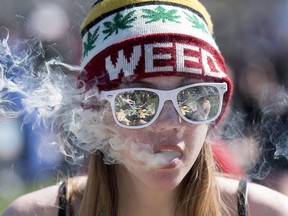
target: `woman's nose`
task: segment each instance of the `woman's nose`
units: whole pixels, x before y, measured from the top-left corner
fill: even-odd
[[[182,127],[183,127],[181,123],[182,121],[182,120],[171,101],[166,101],[158,117],[155,122],[151,125],[153,129],[154,130],[160,132],[170,130],[178,130]]]

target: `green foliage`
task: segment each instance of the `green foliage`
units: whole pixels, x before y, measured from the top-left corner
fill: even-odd
[[[98,32],[100,27],[99,27],[94,31],[93,35],[90,31],[88,31],[87,42],[84,42],[84,51],[83,55],[86,56],[88,55],[88,52],[94,48],[95,48],[95,43],[99,36]]]
[[[142,15],[142,18],[150,19],[150,20],[146,22],[146,24],[154,22],[162,21],[164,23],[167,21],[178,23],[180,23],[180,22],[176,20],[180,18],[180,16],[175,15],[177,12],[178,11],[174,9],[172,10],[168,10],[168,11],[164,8],[162,6],[158,6],[155,10],[146,9],[142,9],[143,12],[147,14],[146,15]]]
[[[200,21],[194,13],[192,16],[184,12],[187,17],[187,19],[191,22],[193,27],[196,28],[201,29],[203,32],[208,34],[208,31],[205,24],[203,23],[205,22],[200,22]]]
[[[121,13],[117,13],[113,19],[113,21],[112,22],[108,21],[109,22],[104,22],[104,26],[107,28],[102,32],[107,35],[106,36],[104,39],[105,40],[109,37],[114,33],[118,34],[119,30],[125,30],[125,29],[133,27],[132,25],[129,25],[136,20],[136,17],[133,17],[135,12],[136,11],[132,11],[127,14],[128,15],[123,16]]]

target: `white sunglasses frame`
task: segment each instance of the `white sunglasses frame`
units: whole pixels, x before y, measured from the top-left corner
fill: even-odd
[[[177,88],[169,90],[162,90],[151,88],[126,88],[108,91],[101,91],[99,97],[100,100],[106,100],[110,102],[114,120],[118,125],[125,128],[134,129],[138,129],[146,127],[154,123],[159,116],[163,107],[165,102],[169,100],[172,102],[177,112],[186,122],[194,124],[201,124],[211,122],[217,119],[221,113],[223,101],[223,97],[224,93],[228,90],[227,83],[223,82],[224,83],[217,83],[209,82],[207,83],[198,83],[187,85]],[[130,90],[149,91],[157,94],[159,98],[159,103],[158,108],[154,116],[147,124],[136,126],[127,125],[121,124],[121,122],[117,120],[115,108],[115,99],[118,94],[125,91],[132,91]],[[212,118],[208,120],[196,121],[190,120],[181,113],[177,100],[177,96],[179,92],[187,88],[196,87],[199,86],[209,86],[214,87],[218,90],[220,99],[218,110],[218,113]]]

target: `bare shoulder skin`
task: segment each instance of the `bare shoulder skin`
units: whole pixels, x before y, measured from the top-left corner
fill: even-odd
[[[39,190],[22,196],[18,198],[10,204],[10,205],[4,212],[2,216],[37,216],[49,216],[58,215],[58,195],[59,185],[55,185],[55,186],[48,187],[44,189]]]
[[[258,215],[265,216],[288,216],[288,197],[280,193],[263,186],[252,183],[248,183],[248,200],[249,210],[250,216],[260,216]],[[239,181],[227,178],[219,177],[217,179],[217,183],[221,191],[225,201],[226,202],[232,215],[238,216],[237,207],[237,194]]]

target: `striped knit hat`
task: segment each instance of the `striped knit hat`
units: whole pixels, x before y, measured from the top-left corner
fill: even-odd
[[[228,90],[224,97],[224,102],[227,106],[232,93],[232,82],[227,72],[224,60],[217,46],[213,37],[213,26],[209,14],[201,3],[195,0],[98,0],[93,6],[81,27],[81,32],[83,39],[82,71],[79,78],[86,84],[88,89],[96,85],[99,90],[109,90],[115,88],[121,83],[125,81],[134,81],[148,77],[163,76],[180,76],[189,77],[206,81],[221,82],[226,82],[228,85]],[[222,111],[225,111],[226,105]]]

